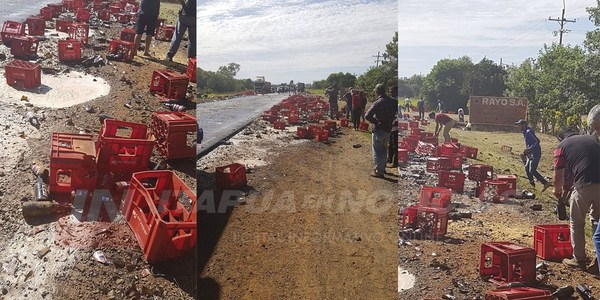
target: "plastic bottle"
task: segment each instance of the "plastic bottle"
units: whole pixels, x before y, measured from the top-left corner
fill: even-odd
[[[26,117],[29,123],[31,123],[31,125],[37,128],[41,127],[40,126],[39,119],[38,121],[37,117],[34,112],[30,111],[28,113],[27,111]]]
[[[185,106],[173,103],[165,103],[164,106],[172,111],[178,112],[182,112],[186,110],[186,108]]]

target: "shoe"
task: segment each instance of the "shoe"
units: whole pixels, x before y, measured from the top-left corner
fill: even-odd
[[[370,176],[378,178],[384,178],[384,175],[382,174],[380,174],[374,171],[375,172],[370,173]]]
[[[571,258],[567,258],[563,259],[562,263],[570,267],[583,269],[586,267],[585,262],[586,261],[579,261],[575,258],[573,257]]]
[[[168,55],[166,55],[165,60],[169,62],[172,62],[173,61],[172,57],[171,57]]]
[[[543,192],[549,188],[549,187],[553,185],[551,183],[547,181],[544,185],[542,191]]]
[[[598,265],[598,259],[596,258],[594,259],[593,259],[592,263],[586,267],[586,272],[595,275],[600,275],[600,271]]]

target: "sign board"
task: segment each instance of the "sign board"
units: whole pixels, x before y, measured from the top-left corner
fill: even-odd
[[[469,121],[473,124],[506,125],[514,126],[515,122],[520,119],[526,119],[528,100],[527,98],[511,97],[478,96],[477,96],[471,96],[469,99]]]

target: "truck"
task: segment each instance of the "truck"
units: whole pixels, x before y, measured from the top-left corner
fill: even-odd
[[[255,88],[255,92],[257,93],[264,94],[271,93],[271,83],[267,81],[265,81],[265,77],[263,76],[257,76],[255,82],[254,81]]]
[[[297,85],[297,93],[304,93],[305,91],[305,83],[298,82]]]

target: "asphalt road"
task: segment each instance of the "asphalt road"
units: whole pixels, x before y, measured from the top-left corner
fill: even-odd
[[[268,110],[275,104],[278,103],[289,96],[286,94],[271,94],[267,95],[248,96],[219,101],[197,104],[197,118],[199,127],[203,130],[204,136],[202,141],[197,147],[197,155],[200,156],[206,154],[219,145],[221,141],[230,137],[241,130],[256,118],[261,115],[263,111]]]

